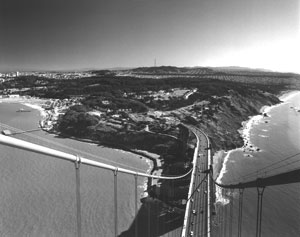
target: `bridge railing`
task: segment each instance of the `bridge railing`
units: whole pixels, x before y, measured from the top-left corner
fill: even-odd
[[[196,129],[196,131],[201,133],[205,137],[207,144],[207,148],[204,150],[207,150],[207,165],[206,169],[209,170],[211,165],[211,147],[209,139],[205,132],[204,132],[198,128],[193,127],[188,125],[184,125],[193,133],[197,140],[193,158],[193,173],[192,173],[190,185],[189,190],[188,199],[184,221],[181,237],[185,237],[189,236],[188,229],[188,223],[190,216],[191,210],[191,204],[190,199],[192,195],[194,187],[194,181],[196,174],[196,167],[199,150],[200,143],[199,138],[193,130],[194,129]],[[205,232],[205,236],[210,237],[211,235],[211,204],[212,206],[211,199],[211,181],[209,177],[208,176],[207,183],[207,215],[207,224]]]
[[[0,133],[0,144],[20,149],[26,150],[32,152],[49,156],[55,158],[72,162],[75,166],[76,182],[76,203],[77,225],[77,236],[81,237],[81,209],[80,186],[80,165],[86,165],[91,166],[102,169],[111,170],[114,175],[114,218],[115,236],[118,236],[118,217],[117,208],[118,204],[117,189],[117,177],[119,172],[122,173],[134,176],[135,178],[135,213],[137,214],[137,176],[156,179],[174,180],[184,178],[192,172],[192,169],[184,175],[178,176],[163,176],[153,175],[141,172],[138,172],[123,168],[110,165],[100,162],[88,159],[80,156],[67,153],[35,144],[11,137],[2,135]]]
[[[187,200],[185,214],[184,219],[182,232],[181,236],[184,237],[186,237],[188,233],[187,232],[188,223],[187,223],[189,219],[191,204],[191,198],[190,198],[193,192],[194,182],[196,174],[196,167],[198,155],[199,145],[199,140],[197,136],[193,133],[195,136],[197,140],[196,145],[194,152],[193,159],[193,166],[190,184],[188,194],[188,198]]]
[[[211,180],[212,179],[208,178],[207,183],[208,187],[207,192],[208,192],[207,199],[208,197],[207,203],[208,207],[207,216],[207,237],[210,237],[211,229],[211,209],[212,205],[211,200]],[[210,168],[212,164],[211,161],[211,146],[210,141],[208,137],[203,131],[199,130],[205,137],[207,141],[207,151],[208,169]]]

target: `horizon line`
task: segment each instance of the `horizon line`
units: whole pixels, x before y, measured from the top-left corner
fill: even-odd
[[[300,72],[288,71],[276,71],[272,69],[264,68],[258,68],[243,66],[238,66],[234,65],[228,66],[184,66],[164,65],[160,65],[158,66],[118,66],[114,67],[92,68],[69,69],[47,69],[17,70],[1,70],[0,73],[4,73],[23,72],[74,72],[84,72],[88,71],[107,70],[124,70],[140,68],[154,68],[165,67],[186,68],[219,68],[228,69],[232,68],[244,70],[253,70],[269,72],[280,73],[287,73],[300,74]]]

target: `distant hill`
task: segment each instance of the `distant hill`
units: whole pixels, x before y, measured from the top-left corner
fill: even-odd
[[[229,81],[245,83],[266,84],[287,84],[291,85],[291,88],[300,88],[300,74],[291,73],[275,72],[263,69],[256,69],[244,67],[238,67],[234,66],[230,67],[186,67],[164,66],[160,66],[158,67],[142,67],[125,70],[121,70],[116,72],[116,76],[126,76],[138,78],[158,79],[175,78],[187,78],[208,79],[212,79]]]
[[[274,72],[274,71],[266,69],[258,68],[252,68],[236,66],[229,66],[225,67],[208,67],[211,68],[214,70],[223,71],[249,71],[266,72]]]
[[[191,74],[209,74],[213,73],[213,70],[209,68],[205,67],[197,67],[195,68],[185,67],[165,66],[161,66],[157,67],[141,67],[128,70],[125,70],[124,73],[129,73],[139,75],[137,74],[158,75],[179,75],[184,74],[182,75]]]
[[[119,71],[125,73],[129,73],[135,75],[141,74],[142,75],[161,75],[188,74],[192,75],[203,74],[214,74],[218,73],[235,74],[244,74],[277,75],[298,75],[294,73],[289,73],[277,72],[265,69],[258,68],[251,68],[235,66],[223,67],[186,67],[164,66],[160,66],[158,67],[142,67],[126,69],[119,69]]]

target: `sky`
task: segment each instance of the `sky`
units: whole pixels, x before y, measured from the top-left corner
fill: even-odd
[[[166,65],[183,67],[208,66],[242,66],[254,68],[262,68],[277,71],[300,73],[300,0],[144,0],[0,0],[0,71],[64,70],[102,69],[107,68],[153,66],[156,58],[156,66]]]

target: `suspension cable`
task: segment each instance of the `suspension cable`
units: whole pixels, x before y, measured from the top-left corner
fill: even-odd
[[[229,213],[230,217],[229,232],[229,237],[233,236],[232,235],[232,231],[233,219],[233,206],[234,202],[233,204],[234,200],[233,195],[234,189],[230,189],[231,193],[230,191],[230,205],[229,203],[230,207],[230,215]]]
[[[257,203],[257,215],[256,232],[256,237],[261,237],[261,232],[262,216],[262,205],[263,195],[265,188],[266,187],[257,187],[258,196]]]
[[[138,211],[138,189],[137,191],[138,183],[138,175],[136,174],[134,175],[135,187],[135,215],[137,218]],[[135,237],[139,236],[138,235],[138,226],[137,219],[135,221]]]
[[[220,229],[221,225],[221,205],[222,204],[218,205],[218,210],[217,208],[218,213],[217,222]],[[220,187],[219,188],[220,190]]]
[[[278,167],[276,167],[266,172],[267,173],[269,174],[270,173],[275,170],[277,170],[283,167],[290,166],[288,165],[294,164],[300,162],[300,160],[297,160],[293,161],[287,164],[282,165]]]
[[[28,142],[18,139],[6,136],[0,134],[0,144],[3,144],[8,146],[25,150],[53,157],[73,162],[77,159],[75,155],[74,155],[56,150]],[[182,175],[178,176],[164,176],[152,175],[145,173],[133,171],[129,169],[120,168],[115,166],[109,165],[96,161],[81,157],[81,164],[83,164],[91,166],[105,169],[114,171],[117,167],[119,172],[133,175],[137,174],[139,176],[152,178],[159,179],[164,179],[168,180],[184,178],[192,172],[192,168],[186,173]]]
[[[243,236],[241,235],[242,233],[242,224],[243,208],[243,195],[244,189],[239,189],[239,206],[238,221],[238,237],[239,237]]]
[[[207,178],[208,174],[206,174],[201,181],[194,189],[190,196],[191,197],[188,197],[187,201],[191,199],[194,194],[197,190],[197,188],[199,188],[206,178]]]
[[[220,226],[221,234],[225,232],[223,232],[224,224],[224,218],[223,220],[224,210],[221,202],[220,207],[220,221],[221,225]],[[223,192],[221,187],[221,195],[222,197],[222,192]]]
[[[242,188],[261,187],[270,186],[284,184],[291,183],[300,182],[300,178],[299,173],[300,173],[300,169],[299,168],[288,172],[280,173],[279,174],[255,179],[256,180],[251,180],[247,182],[232,184],[223,184],[219,183],[214,180],[213,181],[217,186],[225,188]]]
[[[241,179],[245,179],[246,177],[250,177],[258,175],[256,174],[263,171],[268,172],[270,172],[267,169],[273,166],[281,163],[297,156],[300,154],[300,152],[295,154],[294,154],[285,158],[281,160],[270,164],[262,168],[257,170],[244,175],[239,177],[239,181]],[[280,167],[287,166],[286,164]]]
[[[104,158],[104,157],[87,152],[68,146],[64,145],[64,144],[47,139],[37,135],[26,133],[25,132],[25,131],[8,125],[1,123],[0,124],[2,127],[21,133],[29,137],[34,138],[40,141],[41,140],[47,143],[73,151],[77,153],[83,154],[96,159],[106,161],[106,162],[118,165],[132,169],[134,168],[136,170],[143,171],[142,169],[130,166],[116,161],[112,161],[111,159]]]
[[[224,235],[222,236],[227,237],[227,218],[228,220],[227,215],[227,206],[225,203],[224,208],[224,218],[223,216],[224,222]],[[226,198],[227,194],[226,193],[226,189],[222,188],[224,189],[222,189],[224,198]]]
[[[114,173],[114,223],[115,237],[119,236],[118,235],[118,197],[117,193],[118,194],[117,190],[118,186],[117,188],[118,171],[118,168],[117,168],[113,171]]]
[[[81,232],[82,234],[81,227],[81,204],[80,187],[80,167],[81,159],[78,155],[74,163],[75,165],[76,184],[76,198],[77,216],[77,236],[80,237],[81,237]]]

